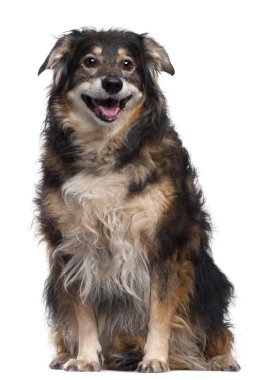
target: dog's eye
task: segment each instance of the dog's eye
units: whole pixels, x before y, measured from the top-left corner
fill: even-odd
[[[88,68],[96,67],[98,63],[97,59],[93,57],[87,57],[83,62],[84,66]]]
[[[131,70],[135,67],[134,66],[133,62],[127,59],[123,60],[121,62],[122,69],[128,71],[133,71]]]

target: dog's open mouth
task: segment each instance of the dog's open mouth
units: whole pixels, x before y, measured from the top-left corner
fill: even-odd
[[[82,99],[88,108],[94,112],[98,118],[104,121],[108,122],[112,122],[116,120],[118,116],[119,112],[125,108],[127,103],[131,97],[131,95],[123,99],[119,100],[109,97],[111,98],[101,99],[96,99],[84,94],[81,95]]]

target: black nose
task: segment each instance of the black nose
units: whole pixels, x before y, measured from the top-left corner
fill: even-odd
[[[123,83],[120,78],[116,77],[108,76],[102,80],[102,86],[105,90],[108,93],[112,95],[117,93],[122,89],[123,85]]]

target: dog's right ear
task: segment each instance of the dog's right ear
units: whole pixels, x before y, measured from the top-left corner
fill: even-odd
[[[70,36],[69,35],[65,35],[58,39],[58,40],[53,48],[39,69],[38,74],[39,76],[44,70],[48,69],[52,69],[54,73],[54,82],[57,86],[58,85],[60,81],[65,64],[67,60],[67,57],[70,53],[72,49],[72,45]]]
[[[158,72],[163,71],[171,75],[174,75],[175,71],[173,66],[170,61],[169,57],[165,49],[160,45],[152,38],[147,35],[147,33],[145,33],[141,35],[146,56],[148,62],[150,66],[152,72]]]

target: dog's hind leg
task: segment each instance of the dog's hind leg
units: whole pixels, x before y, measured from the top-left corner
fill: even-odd
[[[64,339],[63,337],[63,333],[61,330],[59,333],[58,329],[53,335],[52,339],[55,347],[56,353],[55,357],[54,357],[49,366],[52,369],[61,369],[64,364],[70,359],[70,355]]]
[[[211,337],[205,353],[208,359],[207,364],[207,369],[215,371],[240,371],[240,366],[233,357],[231,351],[232,350],[233,338],[232,333],[228,329],[224,328],[214,332]]]
[[[62,367],[69,358],[75,356],[77,352],[77,320],[72,297],[64,288],[61,276],[61,265],[56,260],[51,267],[51,271],[46,283],[44,295],[45,297],[47,311],[49,312],[49,322],[51,330],[51,341],[55,349],[55,356],[50,364],[50,368],[55,369],[61,369]]]

